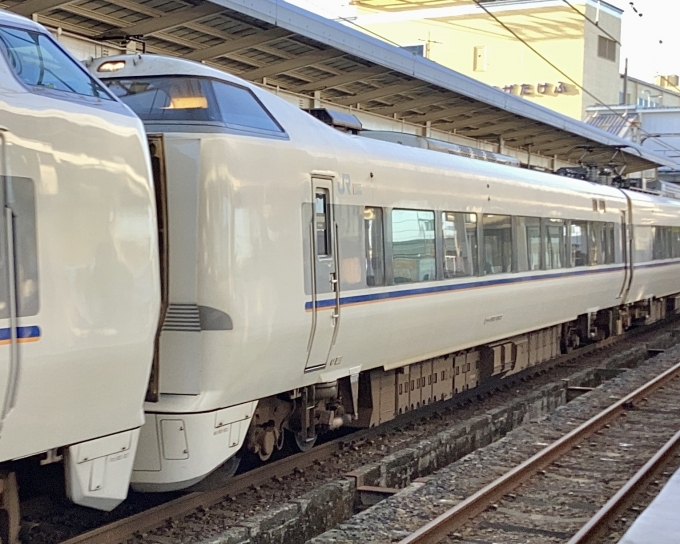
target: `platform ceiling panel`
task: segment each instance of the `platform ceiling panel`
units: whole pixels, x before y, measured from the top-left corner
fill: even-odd
[[[498,142],[501,137],[506,145],[570,161],[581,159],[587,162],[626,164],[626,171],[633,172],[673,163],[638,146],[593,127],[485,85],[437,64],[336,22],[325,19],[279,0],[2,0],[0,6],[26,16],[36,15],[40,22],[97,40],[126,42],[130,38],[143,40],[148,52],[176,56],[207,63],[253,82],[276,85],[285,90],[319,97],[337,104],[397,118],[478,139]]]

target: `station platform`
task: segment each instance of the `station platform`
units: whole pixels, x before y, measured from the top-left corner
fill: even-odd
[[[637,519],[620,540],[618,544],[680,544],[680,470],[678,470],[666,484],[659,494]]]

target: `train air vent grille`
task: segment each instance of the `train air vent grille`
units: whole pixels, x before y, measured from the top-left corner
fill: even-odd
[[[170,304],[167,311],[163,326],[163,331],[199,332],[201,331],[199,312],[198,306],[194,304]]]

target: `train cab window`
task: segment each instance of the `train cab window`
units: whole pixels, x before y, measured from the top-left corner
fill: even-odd
[[[484,274],[494,274],[512,272],[512,221],[511,216],[490,214],[484,214],[482,222],[483,228],[483,250]]]
[[[436,279],[435,228],[435,216],[433,211],[394,209],[391,214],[393,266],[394,280],[396,284],[428,281]]]
[[[211,79],[183,76],[159,76],[127,79],[107,79],[108,87],[144,121],[167,122],[209,123],[264,134],[280,134],[284,131],[250,90],[242,87]]]
[[[7,27],[0,27],[0,52],[6,59],[10,67],[18,79],[33,90],[44,92],[56,91],[72,94],[111,100],[112,98],[102,85],[89,75],[85,69],[69,56],[47,35],[36,31]]]
[[[588,265],[588,222],[584,221],[571,221],[570,229],[571,257],[571,266],[576,267]]]
[[[444,278],[450,278],[475,275],[477,271],[477,215],[460,212],[442,212],[442,226],[444,258]]]
[[[282,132],[281,128],[274,120],[250,90],[240,87],[221,82],[213,81],[212,86],[221,115],[223,121],[228,124],[244,127],[276,132]]]
[[[546,269],[558,269],[566,266],[566,225],[564,220],[556,219],[549,219],[545,221],[544,259]]]
[[[383,224],[383,209],[375,207],[365,207],[364,212],[365,260],[366,282],[367,286],[377,286],[384,285],[384,247]]]
[[[327,257],[331,255],[330,240],[330,220],[329,197],[329,190],[322,188],[317,188],[315,192],[315,221],[316,243],[316,251],[318,257]]]
[[[220,122],[219,112],[214,107],[210,108],[208,80],[188,77],[176,77],[158,77],[108,80],[107,84],[110,90],[138,115],[144,121],[175,122],[179,121],[198,122]]]

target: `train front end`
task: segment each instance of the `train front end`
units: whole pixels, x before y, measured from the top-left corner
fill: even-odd
[[[36,465],[64,460],[67,492],[74,502],[103,510],[111,510],[126,497],[141,425],[144,421],[143,404],[151,366],[160,305],[157,230],[153,186],[143,126],[139,120],[39,25],[0,10],[0,347],[0,464],[11,469],[16,459],[34,458]]]

